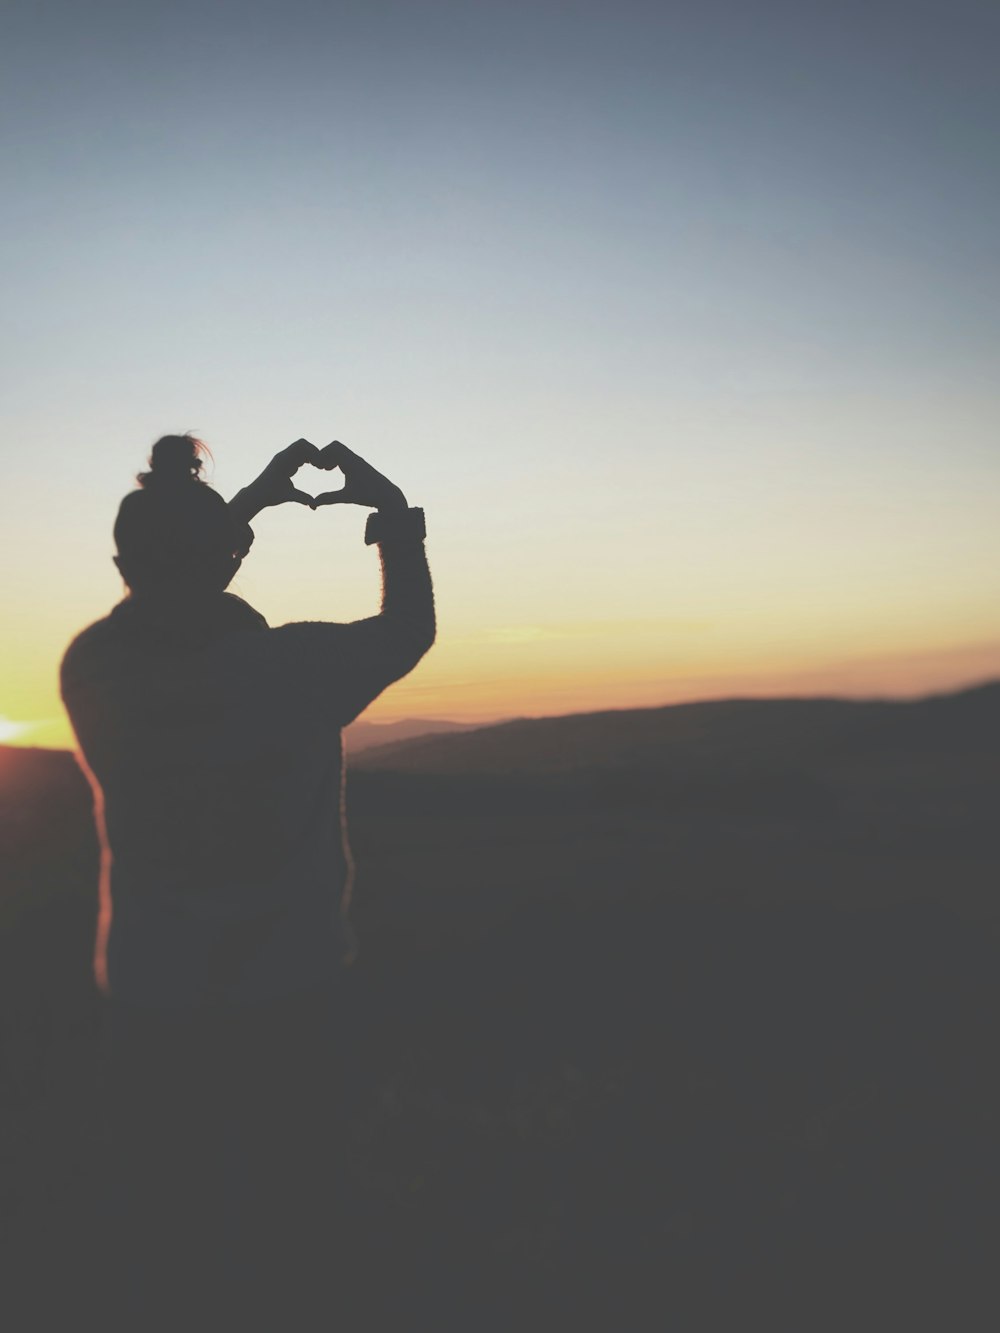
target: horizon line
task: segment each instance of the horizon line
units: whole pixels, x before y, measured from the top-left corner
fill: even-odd
[[[384,721],[359,718],[341,730],[345,732],[359,723],[374,727],[390,727],[408,723],[443,723],[459,727],[466,731],[480,730],[514,723],[622,713],[650,712],[703,705],[749,702],[839,702],[855,704],[877,703],[890,704],[916,704],[942,698],[955,697],[1000,684],[1000,675],[993,675],[958,686],[917,693],[867,693],[863,694],[786,692],[738,693],[707,697],[696,697],[658,704],[629,706],[625,705],[587,709],[578,709],[560,713],[524,713],[467,722],[443,717],[425,718],[411,715]],[[63,745],[25,744],[15,741],[0,742],[0,750],[30,750],[75,755],[75,748]],[[22,724],[28,727],[40,724]]]

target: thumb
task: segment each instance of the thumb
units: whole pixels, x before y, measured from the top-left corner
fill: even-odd
[[[287,499],[293,502],[306,505],[314,509],[316,501],[314,497],[296,488],[292,488],[291,492],[287,495]]]
[[[313,503],[315,507],[349,503],[355,503],[345,487],[339,490],[330,492],[323,493],[314,497]]]

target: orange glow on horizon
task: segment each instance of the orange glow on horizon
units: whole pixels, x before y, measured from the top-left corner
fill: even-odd
[[[363,714],[365,720],[383,723],[409,719],[445,720],[486,725],[511,718],[651,707],[721,698],[838,695],[849,697],[911,697],[966,687],[1000,677],[1000,641],[879,656],[860,653],[824,659],[816,653],[746,655],[733,661],[707,651],[646,656],[618,642],[587,645],[598,650],[579,661],[564,650],[578,638],[569,631],[534,632],[491,631],[471,642],[440,643],[411,676],[393,686]],[[72,750],[74,739],[53,689],[39,694],[44,720],[0,718],[0,744]],[[562,645],[562,652],[540,652],[545,641]]]

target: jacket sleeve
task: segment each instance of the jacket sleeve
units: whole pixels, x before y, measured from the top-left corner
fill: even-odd
[[[344,691],[343,726],[352,721],[389,685],[409,673],[432,646],[437,631],[431,577],[424,547],[424,523],[422,510],[410,509],[401,514],[373,513],[368,526],[368,543],[377,542],[381,565],[381,614],[343,626],[341,679]]]
[[[382,577],[380,614],[351,623],[303,623],[286,625],[274,632],[285,644],[302,675],[324,701],[328,718],[342,727],[352,722],[386,687],[411,672],[434,642],[436,627],[431,577],[425,553],[423,512],[417,508],[395,513],[382,512],[371,516],[365,540],[378,546]]]

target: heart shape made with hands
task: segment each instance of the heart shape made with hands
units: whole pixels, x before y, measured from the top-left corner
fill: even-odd
[[[378,507],[402,494],[398,488],[363,459],[336,439],[322,449],[301,438],[276,456],[269,468],[276,484],[275,502],[290,501],[307,505],[312,509],[335,504],[354,504],[370,507]],[[297,488],[292,480],[303,466],[310,466],[321,471],[341,471],[345,482],[341,488],[312,495]]]

